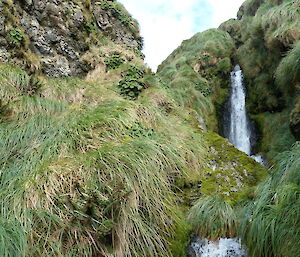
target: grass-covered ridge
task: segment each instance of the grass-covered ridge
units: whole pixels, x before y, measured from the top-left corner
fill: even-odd
[[[222,124],[217,122],[216,115],[221,120],[221,110],[228,96],[229,74],[231,70],[232,66],[231,58],[235,50],[234,42],[228,33],[222,31],[217,29],[211,29],[197,34],[190,39],[183,42],[181,46],[176,49],[158,68],[158,74],[162,80],[170,89],[177,103],[196,112],[207,124],[208,128],[217,132],[221,129]]]

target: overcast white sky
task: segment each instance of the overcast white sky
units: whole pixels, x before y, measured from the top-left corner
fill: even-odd
[[[223,22],[231,18],[235,18],[238,10],[244,0],[118,0],[124,4],[126,8],[139,22],[141,29],[142,36],[144,37],[144,49],[143,51],[146,56],[146,63],[155,71],[157,67],[173,50],[179,46],[184,39],[188,39],[196,33],[207,29],[217,27]]]

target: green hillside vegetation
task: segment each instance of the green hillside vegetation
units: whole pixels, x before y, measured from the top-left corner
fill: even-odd
[[[260,0],[246,0],[242,6],[238,14],[238,20],[231,20],[222,24],[219,29],[229,32],[238,46],[236,59],[242,66],[247,83],[248,95],[247,103],[249,112],[254,115],[253,118],[263,127],[261,137],[264,142],[257,150],[262,152],[272,159],[279,153],[290,148],[295,141],[295,137],[299,138],[296,127],[300,123],[295,123],[297,119],[294,114],[294,121],[290,120],[291,109],[296,108],[297,98],[298,94],[295,94],[299,86],[299,78],[300,74],[299,63],[300,16],[299,11],[299,1],[284,0],[282,1]],[[273,123],[277,124],[277,129],[266,129],[269,125],[269,117],[271,117]],[[277,130],[284,134],[284,140],[278,135]],[[275,144],[281,147],[275,149],[271,146]],[[292,135],[289,131],[289,126],[292,127]]]
[[[183,42],[181,46],[176,49],[158,68],[158,75],[165,84],[172,88],[172,92],[177,103],[181,106],[187,107],[198,113],[205,121],[209,129],[219,133],[222,127],[221,121],[218,125],[218,118],[222,117],[223,106],[228,97],[229,91],[229,85],[230,81],[228,77],[232,67],[231,56],[232,58],[235,48],[234,43],[229,34],[217,29],[213,29],[197,34],[190,39]]]
[[[207,150],[217,134],[207,134],[206,129],[198,125],[201,114],[206,112],[202,101],[213,109],[211,100],[195,89],[194,100],[202,104],[194,109],[192,105],[182,105],[174,95],[173,88],[152,73],[135,58],[129,61],[125,58],[129,52],[111,44],[109,48],[102,47],[100,59],[113,57],[114,61],[102,64],[84,78],[47,78],[43,76],[28,75],[25,71],[10,65],[0,66],[1,100],[0,148],[1,154],[1,234],[2,242],[0,250],[2,256],[113,256],[121,254],[127,256],[174,256],[185,253],[190,231],[185,215],[192,202],[204,194],[215,192],[232,202],[248,198],[254,186],[265,172],[259,165],[231,146],[223,139],[214,145],[215,152],[227,146],[228,157],[225,161],[239,162],[236,153],[249,165],[240,169],[238,180],[230,172],[230,167],[224,170],[225,163],[219,162],[219,181],[216,185],[208,183],[212,170],[208,164]],[[112,47],[119,49],[119,55],[110,55]],[[137,92],[135,82],[142,86]],[[122,57],[122,63],[115,60]],[[250,179],[246,174],[254,174]],[[219,158],[214,151],[214,158]],[[112,70],[111,63],[116,64]]]
[[[130,34],[138,46],[130,47],[96,28],[91,1],[76,1],[83,13],[85,23],[82,32],[87,47],[77,59],[88,67],[81,75],[51,78],[42,73],[39,57],[29,49],[30,39],[21,27],[16,5],[13,1],[4,1],[2,5],[10,27],[6,35],[13,58],[10,63],[0,65],[0,239],[0,256],[73,256],[184,257],[193,234],[215,240],[221,237],[240,237],[248,248],[250,257],[265,256],[291,257],[300,256],[299,170],[300,146],[296,141],[300,136],[300,100],[299,1],[247,0],[241,7],[236,20],[232,19],[222,24],[219,29],[209,29],[186,40],[160,65],[156,75],[144,64],[141,52],[142,43],[137,22],[118,1],[98,1],[94,7],[108,13],[113,22]],[[238,62],[243,67],[247,89],[247,100],[250,117],[256,122],[259,138],[256,150],[268,157],[269,170],[238,150],[221,136],[224,124],[223,115],[230,91],[230,72]]]
[[[188,220],[194,232],[200,236],[215,239],[222,236],[241,236],[249,251],[249,256],[299,256],[299,250],[299,200],[299,184],[297,178],[297,159],[299,147],[295,143],[299,136],[300,113],[299,102],[299,41],[300,37],[299,10],[299,1],[253,1],[246,1],[240,9],[237,20],[232,19],[222,24],[218,30],[211,30],[197,34],[189,40],[185,41],[163,62],[158,71],[158,76],[175,89],[181,85],[186,89],[196,88],[213,106],[212,112],[197,112],[206,122],[208,130],[218,131],[222,130],[222,117],[224,110],[224,104],[228,97],[228,90],[229,72],[235,63],[240,63],[244,72],[247,89],[247,107],[251,118],[256,122],[259,140],[255,150],[267,156],[270,167],[271,176],[254,192],[248,188],[248,199],[243,203],[245,197],[240,198],[238,193],[232,200],[233,193],[231,188],[230,197],[226,196],[226,181],[223,181],[220,188],[215,184],[218,179],[219,174],[224,174],[224,170],[213,167],[216,172],[211,172],[209,177],[201,181],[202,191],[207,195],[195,201],[189,212]],[[221,141],[214,135],[209,136],[210,132],[203,135],[210,147]],[[225,161],[227,155],[224,146],[217,151],[217,156],[221,156],[220,161]],[[212,154],[208,158],[214,165],[218,163]],[[219,62],[223,57],[228,57],[228,61]],[[236,218],[228,221],[229,215]],[[181,106],[187,105],[177,100]],[[213,48],[206,48],[209,44]],[[241,159],[237,163],[244,163]],[[193,99],[191,93],[189,99]],[[220,35],[224,36],[222,40]]]
[[[244,240],[249,249],[250,256],[297,256],[300,254],[299,243],[299,235],[300,215],[299,211],[300,201],[299,195],[300,190],[299,181],[299,157],[300,149],[298,143],[289,150],[277,156],[277,164],[272,172],[272,176],[260,185],[254,201],[247,204],[243,211],[242,220],[240,230]]]

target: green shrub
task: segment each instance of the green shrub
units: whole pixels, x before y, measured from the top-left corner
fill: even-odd
[[[145,72],[143,68],[136,66],[130,65],[127,69],[127,70],[123,72],[123,79],[118,83],[118,87],[120,91],[121,95],[130,99],[136,99],[145,87],[145,84],[142,80],[143,77]]]
[[[117,53],[114,53],[110,56],[105,58],[106,69],[107,71],[111,70],[116,69],[122,65],[125,61],[125,59],[121,57],[121,54],[116,52]]]
[[[143,77],[145,73],[144,69],[141,67],[130,65],[128,69],[125,71],[124,75],[127,76],[138,79]]]
[[[118,86],[120,90],[121,95],[122,95],[131,99],[136,99],[143,89],[144,87],[144,83],[135,78],[128,76],[126,76],[119,82]]]
[[[16,46],[21,46],[25,39],[24,33],[19,29],[17,28],[13,29],[12,29],[8,31],[8,38],[11,43]]]

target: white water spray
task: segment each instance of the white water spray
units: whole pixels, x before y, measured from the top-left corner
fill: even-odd
[[[247,256],[247,252],[246,250],[242,248],[240,240],[236,238],[226,238],[224,239],[222,238],[217,241],[210,241],[206,239],[203,240],[199,238],[197,238],[191,245],[189,255],[195,257],[245,257]]]
[[[237,65],[231,73],[232,90],[229,104],[230,112],[230,124],[229,137],[229,141],[237,147],[240,150],[244,152],[250,156],[251,150],[251,144],[250,142],[251,132],[247,115],[246,110],[246,96],[245,89],[243,83],[243,75],[239,65]]]

